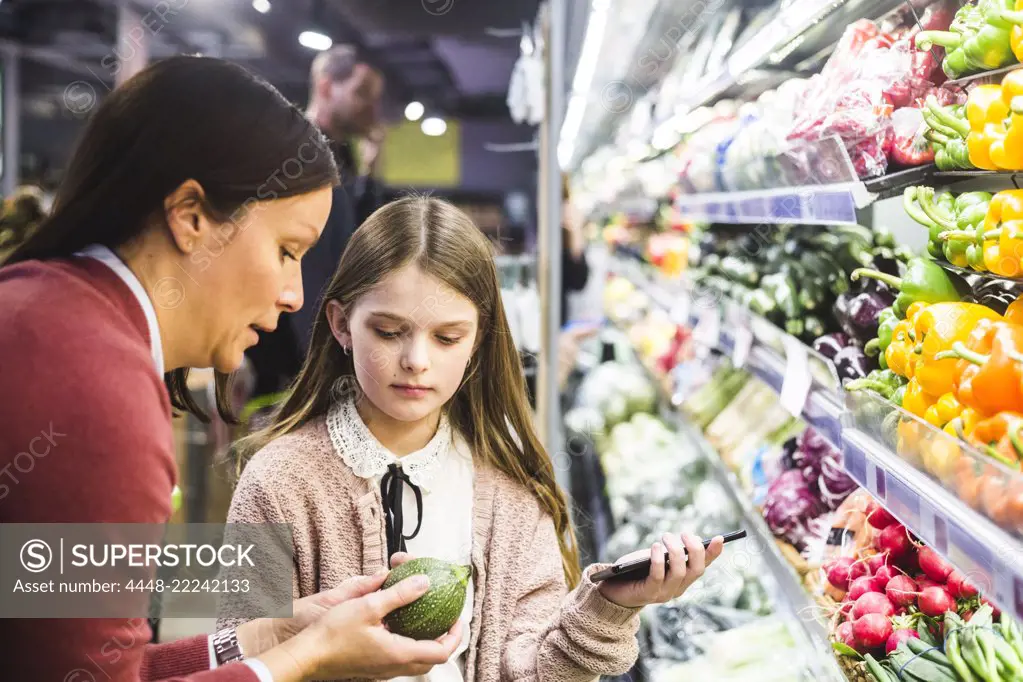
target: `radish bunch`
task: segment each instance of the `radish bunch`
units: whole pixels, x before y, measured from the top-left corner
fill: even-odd
[[[874,528],[873,555],[858,558],[841,557],[825,564],[823,568],[830,584],[845,593],[835,633],[836,640],[861,653],[889,654],[906,640],[918,637],[916,626],[922,615],[941,620],[948,611],[958,612],[968,616],[979,604],[977,589],[931,548],[919,544],[906,529],[882,507],[874,504],[867,511],[866,520]]]

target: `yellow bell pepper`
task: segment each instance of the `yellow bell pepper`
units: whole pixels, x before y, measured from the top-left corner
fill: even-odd
[[[960,438],[962,440],[968,440],[972,434],[977,424],[984,419],[983,415],[975,409],[970,407],[964,407],[961,411],[958,416],[949,421],[943,428],[944,432],[952,436]]]
[[[888,368],[898,375],[909,378],[911,370],[915,368],[915,348],[917,344],[916,338],[913,328],[912,318],[908,318],[901,321],[893,328],[892,339],[885,352],[885,358]]]
[[[932,405],[926,411],[924,417],[925,420],[938,428],[942,428],[951,421],[960,415],[964,407],[956,398],[953,392],[948,392],[943,395]]]
[[[962,454],[961,446],[953,440],[937,436],[928,439],[921,444],[921,459],[925,470],[932,474],[947,485],[951,484],[954,480],[956,469]]]
[[[938,396],[927,393],[917,379],[915,378],[910,380],[906,388],[902,403],[902,407],[908,412],[921,418],[926,418],[926,414],[928,409],[937,402]]]
[[[954,302],[943,302],[927,306],[913,320],[915,337],[920,345],[920,354],[915,356],[916,366],[912,371],[912,376],[926,393],[935,396],[942,396],[954,392],[958,358],[935,359],[937,354],[950,350],[956,342],[966,342],[977,323],[984,319],[999,320],[1001,316],[986,306],[970,303]],[[935,424],[940,428],[943,424]]]
[[[1000,170],[991,159],[991,148],[994,143],[1007,135],[1007,130],[1004,122],[1009,112],[1008,106],[1002,98],[1002,91],[1000,85],[980,85],[975,87],[968,97],[966,108],[970,129],[967,140],[970,162],[978,168],[989,170]]]
[[[993,164],[1004,170],[1023,170],[1023,73],[1016,71],[1008,74],[1002,79],[1001,88],[1002,100],[1008,109],[1007,113],[1009,120],[1005,137],[992,143],[990,150],[990,158]]]

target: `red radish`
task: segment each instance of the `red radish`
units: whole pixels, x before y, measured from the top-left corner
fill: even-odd
[[[859,559],[850,564],[849,573],[849,580],[850,584],[857,579],[869,575],[869,568],[866,561]]]
[[[917,585],[920,590],[925,589],[928,587],[943,586],[943,584],[936,582],[925,575],[926,574],[919,573],[914,576],[914,579]]]
[[[869,576],[863,576],[851,582],[848,594],[849,599],[853,601],[857,600],[861,596],[869,592],[881,592],[875,587],[874,578]]]
[[[890,601],[897,606],[908,606],[914,603],[917,597],[918,587],[916,583],[910,578],[904,575],[897,575],[888,582],[885,592]]]
[[[837,627],[835,632],[837,640],[856,650],[860,649],[855,637],[852,622],[847,621],[842,623]]]
[[[929,547],[920,547],[918,554],[918,559],[922,572],[935,581],[942,584],[947,581],[953,569],[939,554]]]
[[[847,598],[841,603],[839,610],[843,617],[847,618],[850,616],[852,609],[855,603]]]
[[[911,575],[917,574],[921,572],[918,560],[918,554],[913,547],[908,553],[897,559],[896,564],[899,569],[904,573]]]
[[[897,649],[900,644],[910,639],[915,638],[920,639],[917,631],[910,629],[900,629],[898,630],[894,630],[887,640],[885,647],[886,654],[890,654]]]
[[[943,616],[948,610],[955,610],[956,606],[955,600],[944,587],[928,587],[920,592],[918,599],[918,604],[921,612],[928,616],[935,617]]]
[[[874,575],[872,579],[873,581],[874,591],[881,592],[885,592],[887,585],[892,578],[898,574],[892,569],[886,565],[880,568]]]
[[[891,622],[887,616],[877,613],[869,613],[854,621],[853,626],[854,636],[859,644],[863,647],[871,649],[884,646],[893,633]]]
[[[870,525],[877,529],[882,530],[898,522],[883,506],[873,503],[873,507],[867,510],[866,519]]]
[[[957,570],[953,570],[949,576],[947,583],[949,591],[951,592],[952,596],[958,599],[969,599],[978,595],[978,590],[962,573]]]
[[[889,565],[889,561],[887,556],[883,554],[875,554],[867,559],[867,566],[870,574],[876,574],[881,567]]]
[[[823,566],[828,580],[833,586],[842,590],[848,590],[851,581],[865,574],[866,570],[866,566],[862,562],[858,562],[851,557],[841,557]]]
[[[859,597],[854,603],[851,615],[854,621],[858,620],[865,615],[873,613],[882,615],[888,617],[894,615],[895,610],[894,606],[888,598],[883,594],[876,592],[868,592]]]
[[[885,527],[878,536],[877,541],[878,548],[883,552],[888,554],[893,561],[897,561],[912,551],[912,545],[903,525],[897,523]]]

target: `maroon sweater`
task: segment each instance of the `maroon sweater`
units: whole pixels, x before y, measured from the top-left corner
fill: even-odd
[[[0,268],[0,394],[5,396],[0,414],[0,523],[166,523],[171,514],[170,501],[176,475],[169,396],[153,365],[144,311],[129,289],[107,266],[95,260],[77,258],[45,262],[32,261]],[[193,682],[258,682],[248,665],[231,664],[210,672],[206,635],[167,644],[149,644],[152,634],[145,619],[0,620],[0,678],[38,682],[136,682],[140,680],[175,680]],[[31,443],[37,456],[25,457]]]

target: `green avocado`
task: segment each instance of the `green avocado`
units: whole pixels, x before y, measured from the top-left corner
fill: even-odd
[[[469,580],[472,574],[472,565],[460,565],[432,558],[417,558],[408,561],[391,571],[382,588],[386,589],[412,576],[425,575],[431,580],[428,592],[414,602],[392,612],[385,617],[384,622],[391,632],[417,640],[435,639],[447,633],[459,618],[464,607]]]

